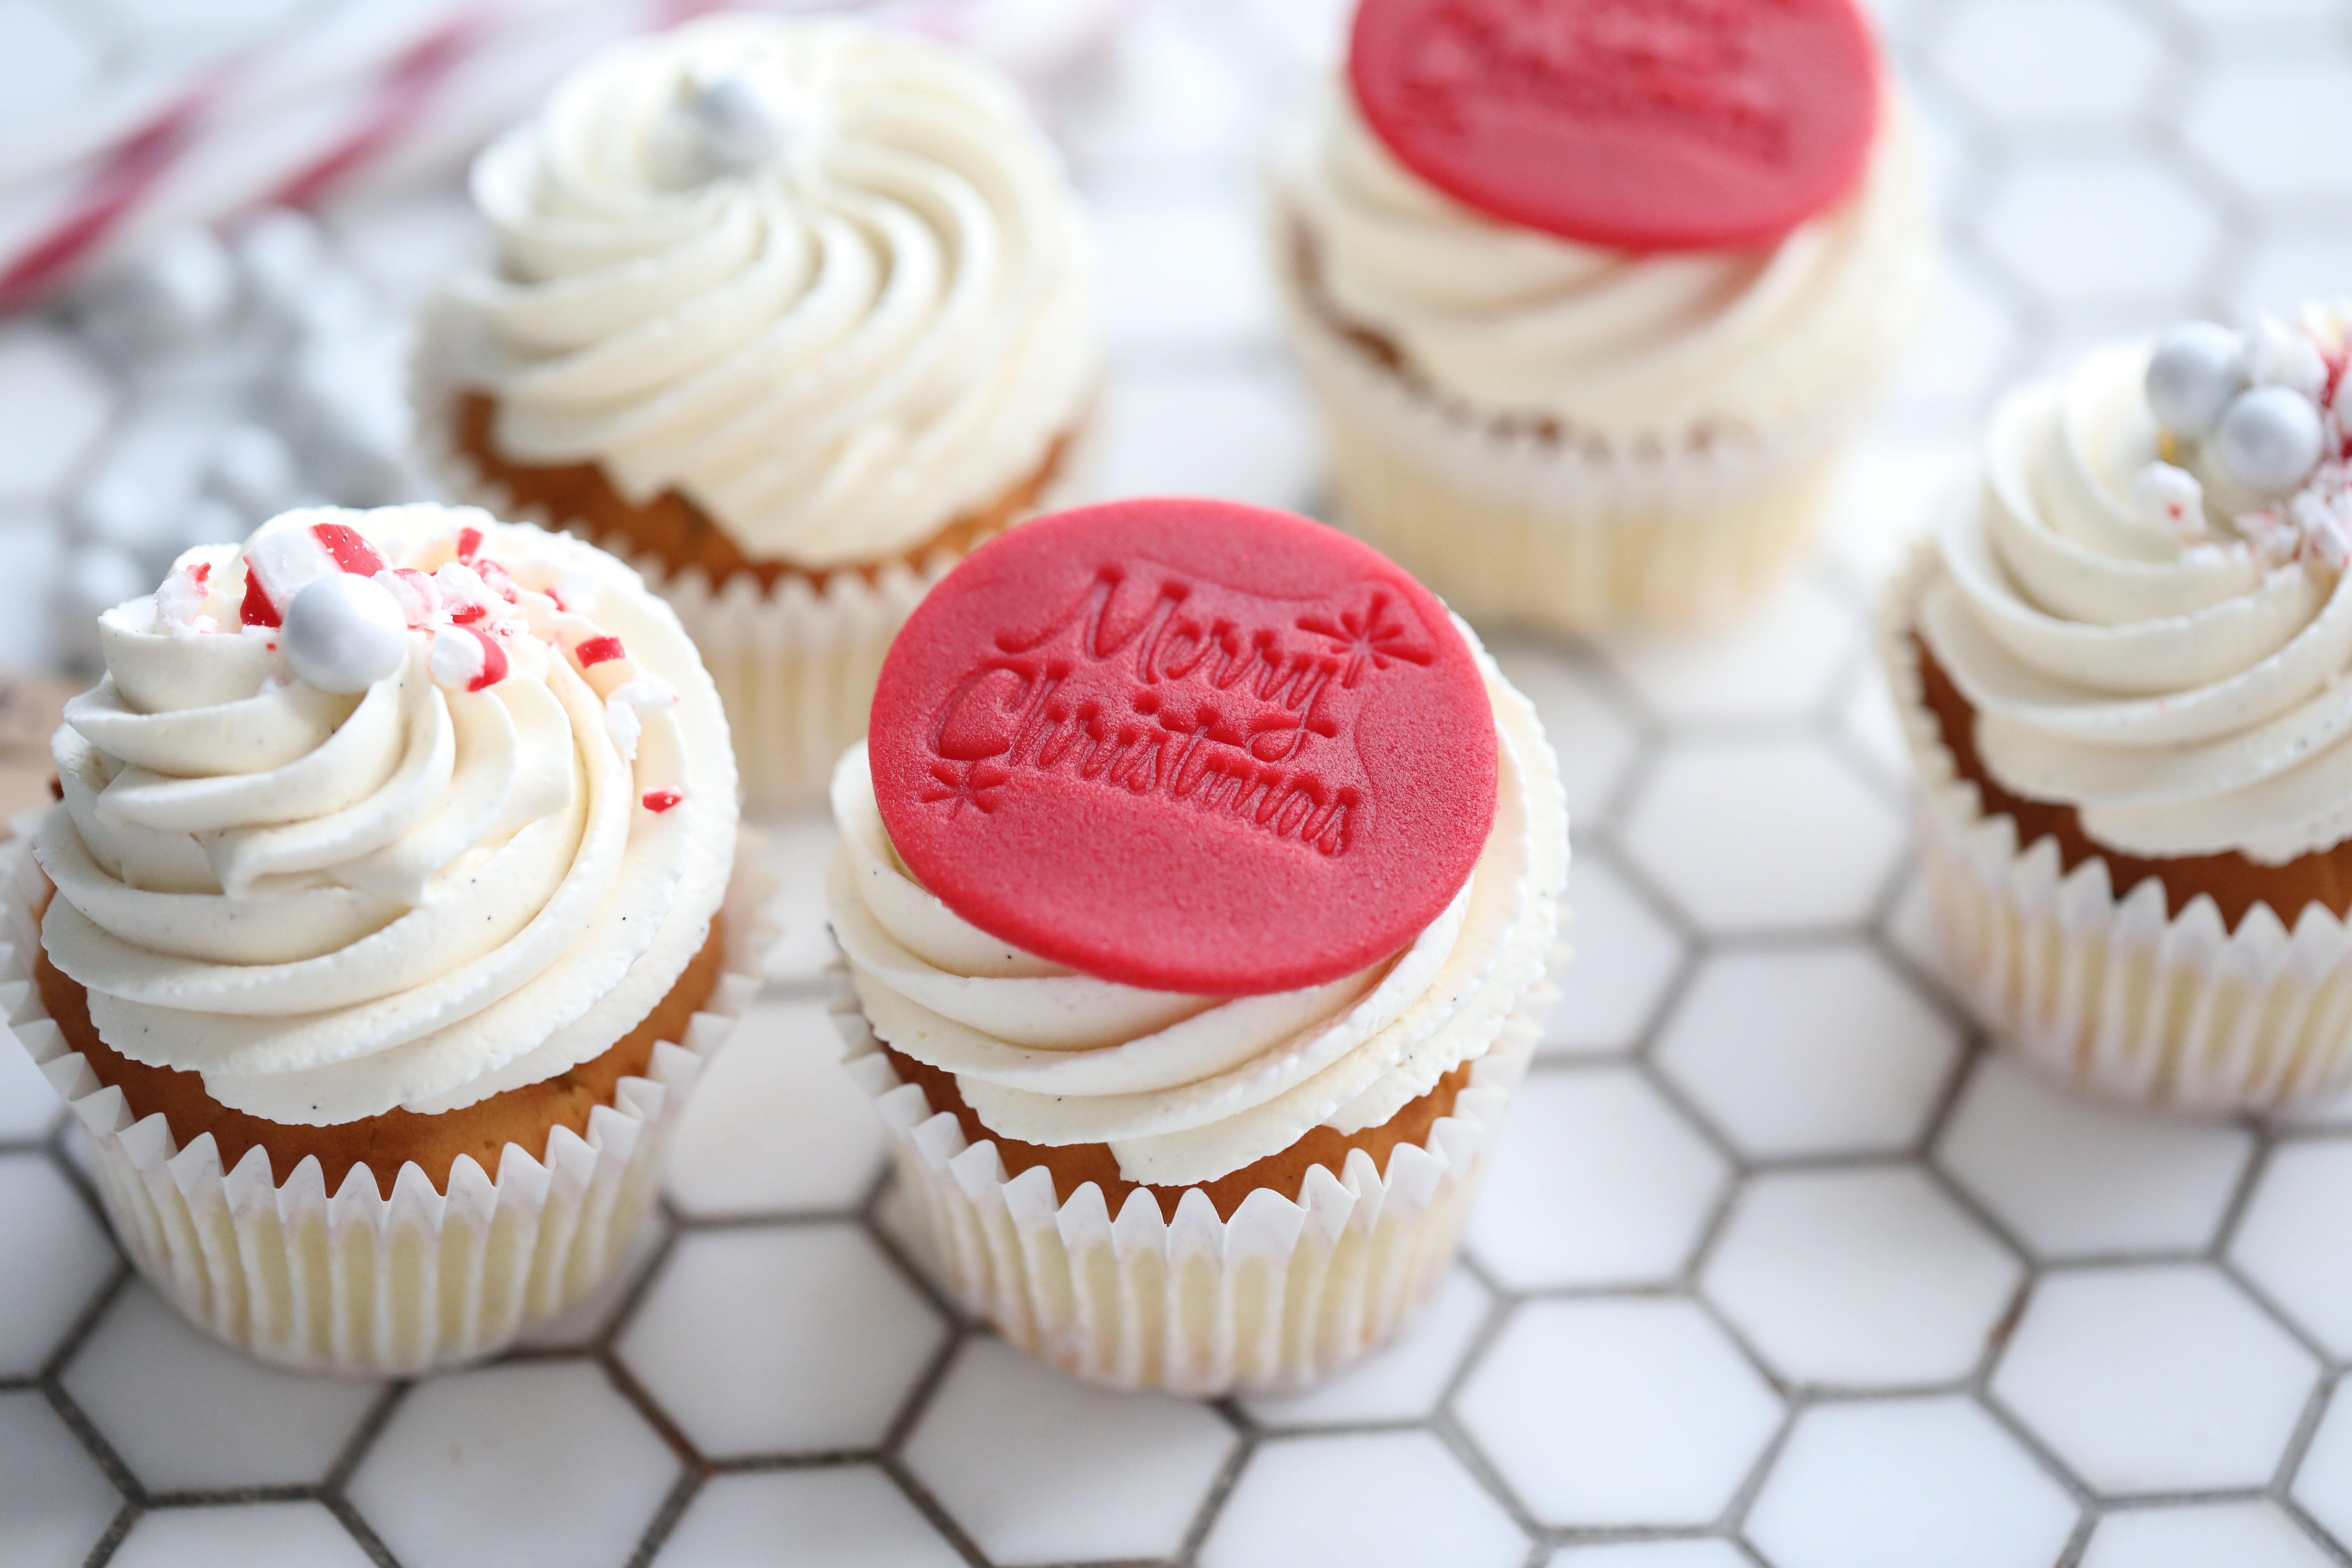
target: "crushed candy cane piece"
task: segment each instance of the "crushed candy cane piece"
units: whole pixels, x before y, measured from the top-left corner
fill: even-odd
[[[617,637],[604,635],[582,640],[573,650],[580,664],[583,668],[625,657],[625,647]]]
[[[445,689],[478,692],[505,679],[510,665],[506,649],[493,637],[476,626],[456,626],[435,633],[428,665],[435,682]]]
[[[665,813],[681,803],[685,799],[682,792],[673,788],[659,788],[646,792],[642,797],[642,803],[646,809],[656,814]]]
[[[2134,477],[2130,493],[2132,510],[2141,520],[2163,528],[2182,541],[2192,542],[2208,537],[2210,529],[2204,508],[2202,485],[2191,472],[2172,464],[2159,461],[2147,464]]]

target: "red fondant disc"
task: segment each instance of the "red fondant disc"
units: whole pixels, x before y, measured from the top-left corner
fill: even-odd
[[[1087,507],[1026,523],[978,550],[928,595],[888,651],[873,709],[869,749],[880,812],[900,857],[924,885],[971,924],[1031,952],[1119,984],[1219,995],[1263,994],[1336,980],[1396,953],[1439,915],[1468,878],[1494,816],[1497,762],[1493,714],[1475,662],[1441,603],[1399,567],[1360,542],[1304,518],[1220,500],[1159,499]]]
[[[1349,69],[1357,100],[1374,132],[1402,163],[1446,194],[1487,215],[1585,243],[1639,252],[1767,247],[1834,204],[1859,183],[1874,132],[1881,90],[1877,50],[1853,0],[1363,0],[1354,26]]]

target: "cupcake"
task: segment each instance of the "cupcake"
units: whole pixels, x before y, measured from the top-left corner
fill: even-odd
[[[2055,1077],[2117,1100],[2204,1110],[2262,1109],[2327,1092],[2352,1079],[2352,484],[2341,386],[2352,307],[2326,307],[2242,334],[2204,323],[2092,353],[2064,379],[2011,394],[1992,416],[1982,493],[1952,509],[1891,594],[1883,652],[1923,786],[1926,868],[1954,973],[1974,1007],[2007,1045]]]
[[[1572,632],[1612,623],[1689,624],[1723,612],[1772,580],[1809,537],[1838,452],[1924,310],[1934,242],[1922,171],[1872,33],[1851,0],[1785,0],[1664,8],[1636,23],[1582,0],[1363,0],[1344,70],[1271,179],[1276,254],[1290,337],[1323,416],[1343,521],[1469,615]]]
[[[471,190],[495,239],[495,265],[455,278],[429,312],[416,374],[420,426],[456,490],[500,511],[580,531],[633,562],[677,609],[719,684],[754,804],[815,800],[841,748],[862,732],[883,651],[914,604],[957,558],[1035,510],[1072,480],[1100,372],[1088,237],[1058,163],[1011,83],[981,62],[915,36],[845,21],[726,15],[615,46],[581,68],[475,164]]]
[[[1531,708],[1433,595],[1363,544],[1301,518],[1220,501],[1152,499],[1077,510],[1036,521],[975,552],[916,610],[883,667],[869,739],[840,761],[831,801],[843,842],[826,891],[853,993],[840,1012],[853,1071],[891,1128],[899,1175],[962,1300],[1017,1344],[1090,1382],[1198,1393],[1296,1386],[1327,1374],[1391,1335],[1444,1270],[1503,1110],[1556,993],[1549,980],[1570,839],[1558,767]]]
[[[7,854],[5,979],[33,983],[12,1027],[79,1117],[100,1193],[122,1246],[158,1289],[208,1331],[272,1363],[359,1374],[408,1373],[490,1353],[592,1289],[614,1264],[655,1194],[661,1146],[701,1062],[756,987],[753,917],[726,902],[738,837],[735,768],[719,698],[676,616],[625,566],[591,546],[467,508],[289,511],[243,543],[187,552],[158,589],[100,617],[105,679],[70,701],[52,745],[60,798]]]

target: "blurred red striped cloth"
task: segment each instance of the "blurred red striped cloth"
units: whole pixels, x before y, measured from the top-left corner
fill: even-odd
[[[62,110],[8,126],[0,139],[0,310],[27,302],[93,265],[181,225],[213,222],[268,205],[305,205],[358,185],[427,176],[454,166],[530,109],[564,69],[610,40],[724,7],[706,0],[313,0],[261,36],[130,53],[134,64],[105,76]],[[990,58],[1034,88],[1082,56],[1139,0],[773,0],[751,8],[793,12],[846,9],[951,38]]]

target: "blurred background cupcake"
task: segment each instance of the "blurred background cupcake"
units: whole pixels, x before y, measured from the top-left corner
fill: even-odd
[[[462,508],[289,511],[239,546],[192,550],[158,588],[104,616],[105,679],[68,704],[53,746],[60,798],[5,864],[6,979],[33,982],[14,1028],[82,1124],[90,1170],[121,1245],[154,1286],[206,1331],[278,1364],[355,1374],[408,1373],[489,1355],[601,1284],[650,1207],[668,1132],[706,1056],[760,985],[758,915],[728,900],[738,838],[734,767],[718,698],[675,616],[619,563],[591,546]]]
[[[915,602],[956,559],[1069,486],[1101,374],[1089,242],[1059,163],[1011,82],[977,59],[923,38],[849,20],[722,16],[610,48],[559,84],[539,114],[493,144],[474,165],[473,195],[497,242],[495,264],[453,279],[428,324],[419,368],[420,422],[464,487],[491,504],[587,534],[635,562],[678,608],[720,686],[754,805],[814,795],[842,745],[862,732],[882,651]]]
[[[1471,615],[1568,631],[1613,623],[1689,624],[1735,605],[1777,574],[1811,534],[1836,456],[1924,312],[1934,241],[1927,188],[1903,110],[1869,26],[1849,0],[1738,9],[1730,23],[1662,12],[1629,25],[1616,9],[1571,4],[1440,5],[1419,0],[1367,0],[1356,15],[1347,63],[1273,174],[1274,247],[1293,342],[1321,408],[1343,520]]]
[[[1885,656],[1926,795],[1925,845],[1946,942],[1968,996],[2001,1037],[2049,1072],[2117,1099],[2203,1109],[2260,1109],[2326,1092],[2352,1075],[2352,479],[2341,413],[2347,310],[2328,305],[2242,333],[2203,322],[2094,353],[2063,379],[2014,392],[1992,416],[1981,492],[1952,510],[1892,599]]]

